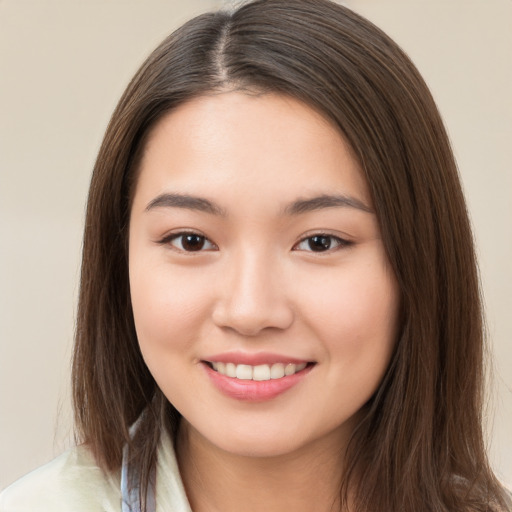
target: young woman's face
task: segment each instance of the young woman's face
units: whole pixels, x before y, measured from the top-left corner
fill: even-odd
[[[289,453],[317,442],[343,443],[351,432],[359,410],[376,390],[388,365],[396,337],[399,294],[387,258],[363,173],[339,131],[311,108],[291,98],[270,94],[256,96],[232,92],[196,98],[166,115],[155,127],[145,148],[131,212],[129,254],[130,286],[136,329],[143,357],[161,390],[183,416],[185,427],[216,448],[243,455],[268,456]]]

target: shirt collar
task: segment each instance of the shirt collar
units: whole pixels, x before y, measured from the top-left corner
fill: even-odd
[[[157,454],[156,477],[156,512],[192,512],[190,505],[187,498],[179,470],[173,443],[165,428],[163,428]]]

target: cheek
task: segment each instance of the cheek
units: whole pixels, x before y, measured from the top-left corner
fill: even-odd
[[[399,303],[398,287],[395,278],[384,261],[369,265],[353,266],[350,272],[341,271],[331,275],[330,279],[317,284],[316,289],[309,285],[309,289],[315,292],[308,298],[309,306],[303,309],[309,311],[308,318],[309,328],[315,330],[323,342],[326,353],[336,370],[346,376],[346,380],[379,382],[387,367],[396,340]]]
[[[170,276],[168,269],[147,266],[144,271],[131,273],[131,282],[132,304],[136,331],[142,356],[151,374],[169,401],[182,409],[188,402],[190,392],[196,395],[196,381],[189,379],[186,369],[192,367],[196,360],[196,340],[200,335],[202,312],[202,306],[197,288],[192,281],[184,279],[178,275]]]
[[[192,349],[202,323],[201,319],[205,314],[208,302],[208,295],[200,279],[191,279],[186,269],[179,272],[170,272],[168,265],[153,261],[143,261],[134,259],[130,264],[130,276],[131,298],[136,330],[141,350],[146,361],[152,371],[153,363],[158,365],[162,358],[178,353],[185,355]]]

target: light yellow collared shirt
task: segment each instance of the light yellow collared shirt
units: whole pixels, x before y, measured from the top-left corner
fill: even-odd
[[[0,495],[0,512],[121,512],[121,479],[120,472],[107,476],[97,465],[90,451],[83,445],[71,449],[47,464],[26,475],[3,491]],[[157,456],[156,479],[156,512],[191,512],[180,475],[172,442],[167,434],[163,434]]]

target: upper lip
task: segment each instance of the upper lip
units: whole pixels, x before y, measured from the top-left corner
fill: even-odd
[[[285,364],[290,363],[295,364],[308,363],[313,361],[290,356],[265,352],[256,353],[238,352],[227,352],[225,353],[217,354],[206,357],[202,360],[210,362],[220,362],[238,364],[244,364],[254,366],[266,364],[282,363]]]

